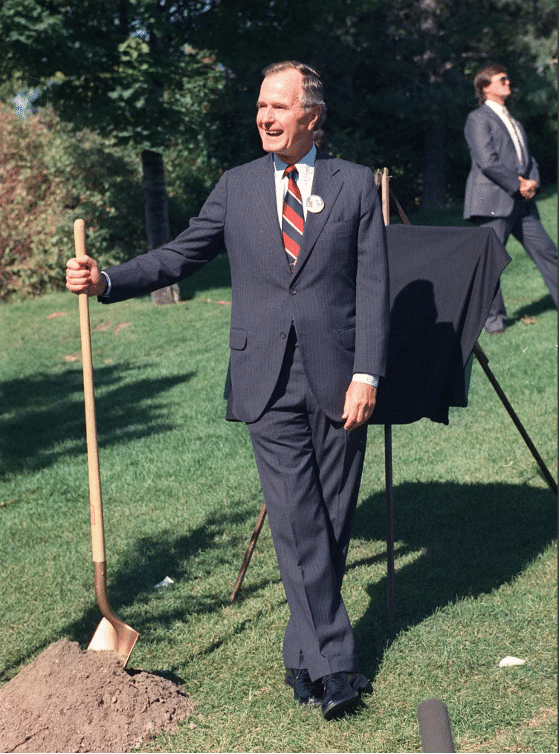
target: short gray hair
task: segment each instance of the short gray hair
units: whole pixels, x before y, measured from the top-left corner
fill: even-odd
[[[325,121],[327,113],[327,108],[324,99],[323,83],[317,70],[310,66],[297,61],[282,61],[282,62],[271,64],[262,70],[263,78],[278,73],[291,69],[295,69],[301,73],[303,77],[301,103],[302,107],[309,109],[317,105],[321,107],[321,112],[315,130],[319,130]]]

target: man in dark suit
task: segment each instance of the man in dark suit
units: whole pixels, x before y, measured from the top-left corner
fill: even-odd
[[[386,246],[380,204],[370,169],[328,156],[315,148],[314,137],[326,114],[320,77],[312,67],[290,61],[265,68],[257,106],[257,125],[267,156],[225,172],[190,227],[168,245],[101,273],[93,259],[68,260],[67,287],[75,293],[87,292],[108,303],[155,290],[196,272],[225,246],[229,256],[232,284],[232,304],[230,328],[232,411],[249,429],[267,507],[272,535],[290,612],[284,643],[285,680],[299,702],[321,707],[327,720],[351,706],[368,680],[357,672],[353,632],[340,592],[366,447],[367,423],[375,406],[377,378],[384,373],[388,324],[388,287]]]
[[[556,306],[558,306],[558,260],[556,247],[541,224],[534,197],[538,192],[540,184],[538,165],[530,153],[526,134],[521,124],[510,116],[505,103],[511,93],[509,78],[503,65],[493,64],[482,69],[475,77],[474,84],[480,107],[468,115],[464,131],[471,155],[471,169],[467,180],[464,207],[464,218],[494,229],[504,246],[510,234],[517,238],[534,261],[542,275]],[[503,296],[499,287],[485,322],[486,330],[493,334],[502,334],[505,329],[507,317]]]

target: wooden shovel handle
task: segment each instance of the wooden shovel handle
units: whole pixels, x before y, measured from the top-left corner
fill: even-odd
[[[105,563],[105,549],[100,474],[95,411],[92,356],[90,330],[88,295],[79,293],[79,311],[84,389],[86,432],[90,502],[91,530],[93,563]],[[86,254],[85,241],[85,224],[83,219],[77,219],[74,224],[75,257],[78,258]]]

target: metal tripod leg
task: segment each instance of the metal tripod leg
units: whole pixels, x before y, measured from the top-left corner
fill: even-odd
[[[244,578],[256,544],[266,516],[266,503],[263,503],[255,526],[252,534],[235,584],[229,598],[232,603],[236,598]]]
[[[519,418],[509,402],[506,396],[488,365],[489,361],[477,340],[473,349],[474,354],[514,423],[531,452],[542,472],[551,489],[556,496],[558,493],[558,488],[557,484],[531,440]]]
[[[386,515],[387,537],[387,600],[388,620],[389,628],[394,625],[396,612],[395,593],[394,545],[394,525],[393,492],[392,463],[392,425],[385,425],[384,429],[385,443],[385,466],[386,488]]]

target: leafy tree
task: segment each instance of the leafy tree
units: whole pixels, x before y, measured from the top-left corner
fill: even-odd
[[[524,3],[517,0],[372,0],[353,7],[354,3],[328,4],[312,42],[313,60],[323,72],[328,92],[329,114],[326,127],[333,151],[375,167],[389,166],[396,194],[409,205],[440,206],[450,199],[462,198],[469,162],[463,131],[466,115],[476,104],[472,82],[475,71],[490,61],[504,62],[518,87],[511,105],[529,127],[532,148],[540,162],[544,179],[554,179],[556,168],[556,74],[557,52],[556,16],[552,0]]]
[[[145,250],[138,163],[131,151],[113,146],[89,131],[74,132],[48,109],[22,120],[9,107],[0,107],[0,298],[37,294],[63,287],[62,270],[72,236],[72,224],[77,215],[84,218],[98,258],[105,265],[117,263]]]
[[[389,166],[395,190],[404,202],[434,207],[462,196],[468,167],[468,155],[462,132],[466,116],[475,104],[471,79],[476,68],[495,59],[506,64],[520,95],[512,105],[529,128],[532,146],[546,180],[556,177],[556,8],[552,0],[304,0],[297,4],[287,0],[47,0],[5,0],[0,10],[0,76],[50,82],[44,98],[77,127],[87,126],[143,151],[146,186],[158,185],[150,165],[163,163],[148,158],[154,152],[173,157],[171,222],[181,199],[181,182],[189,187],[189,212],[204,195],[220,170],[261,154],[253,116],[260,69],[273,60],[295,58],[317,65],[324,75],[329,111],[325,134],[330,151],[375,167]],[[169,234],[165,222],[152,237],[164,239]],[[152,216],[166,218],[164,206]]]
[[[186,44],[194,18],[205,11],[205,5],[197,0],[170,2],[163,0],[83,0],[76,2],[65,0],[6,0],[0,11],[0,34],[5,52],[0,63],[0,74],[13,79],[19,74],[24,81],[28,76],[45,83],[43,102],[49,102],[61,116],[80,128],[88,128],[123,145],[133,145],[141,151],[148,241],[150,248],[170,240],[162,151],[174,140],[194,141],[205,122],[204,109],[206,103],[222,86],[224,74],[209,56],[187,49]]]
[[[259,3],[248,0],[210,2],[213,28],[203,38],[233,74],[226,82],[215,118],[224,125],[212,149],[223,167],[261,154],[251,115],[257,90],[259,70],[271,60],[294,57],[315,64],[324,75],[329,113],[325,129],[328,148],[343,157],[376,167],[390,166],[396,193],[409,205],[439,206],[462,197],[470,160],[462,131],[467,114],[476,104],[472,82],[476,70],[494,59],[507,64],[519,88],[511,104],[530,129],[532,148],[540,162],[544,180],[556,178],[556,79],[557,42],[555,6],[552,0],[534,0],[528,3],[517,0],[325,0],[320,4],[306,0],[290,11],[284,2]],[[198,31],[206,18],[200,15]],[[234,120],[239,128],[227,128]]]

